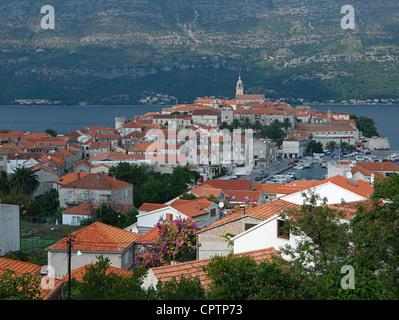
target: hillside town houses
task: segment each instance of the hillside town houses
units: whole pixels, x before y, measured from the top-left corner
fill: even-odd
[[[123,274],[131,271],[135,256],[143,244],[152,241],[157,237],[156,222],[185,218],[195,220],[200,228],[196,235],[196,256],[194,260],[151,269],[144,283],[145,286],[154,285],[159,281],[165,281],[171,271],[180,276],[193,277],[198,274],[198,266],[205,265],[214,255],[245,254],[264,260],[277,253],[284,244],[295,245],[295,239],[279,231],[284,223],[280,213],[287,213],[286,219],[290,219],[289,210],[299,208],[305,203],[304,193],[315,193],[327,199],[329,205],[335,205],[345,212],[347,221],[353,217],[355,204],[361,203],[368,204],[373,190],[373,181],[399,171],[399,167],[392,163],[355,162],[351,161],[337,163],[329,169],[328,175],[323,180],[297,180],[287,183],[256,183],[247,178],[231,179],[213,177],[225,171],[263,169],[283,158],[297,159],[304,156],[311,141],[320,142],[325,149],[330,141],[354,144],[360,142],[361,134],[347,113],[315,111],[306,106],[293,107],[281,101],[269,102],[263,95],[246,93],[240,76],[236,88],[236,98],[231,100],[198,98],[194,103],[175,105],[163,108],[162,112],[137,115],[132,119],[116,117],[114,127],[87,127],[54,137],[48,133],[28,133],[17,131],[0,133],[0,169],[11,175],[16,168],[27,167],[36,173],[40,183],[35,196],[56,188],[63,212],[61,223],[75,226],[92,215],[102,204],[108,204],[123,215],[133,208],[133,185],[108,175],[109,169],[121,163],[146,164],[163,173],[171,173],[176,166],[186,166],[199,172],[201,177],[187,192],[197,198],[192,200],[172,199],[165,203],[145,203],[138,209],[137,222],[126,229],[121,229],[96,222],[73,233],[74,240],[72,272],[78,279],[84,266],[96,262],[96,255],[101,254],[110,259],[112,268]],[[54,267],[58,286],[51,292],[45,292],[48,298],[58,297],[58,290],[68,273],[65,262],[67,254],[67,238],[63,238],[48,248],[48,263]],[[286,138],[280,144],[275,140],[257,135],[255,129],[245,128],[245,123],[269,125],[276,121],[285,125]],[[0,203],[1,228],[5,230],[19,230],[19,212],[16,206]],[[2,233],[0,239],[0,256],[9,251],[18,251],[19,233]],[[40,277],[40,268],[34,265],[25,270]],[[238,211],[226,210],[224,204],[237,205]],[[0,275],[4,270],[1,265],[11,262],[0,257]],[[230,242],[223,238],[227,234],[233,235]],[[231,131],[223,128],[222,124],[231,126]],[[16,271],[20,263],[13,262]],[[201,278],[201,283],[207,285],[206,279]],[[248,200],[254,205],[248,207]]]

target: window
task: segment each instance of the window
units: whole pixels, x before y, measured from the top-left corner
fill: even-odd
[[[210,212],[210,216],[212,217],[216,216],[216,209],[214,208],[215,209],[211,209]]]
[[[286,231],[288,230],[284,230],[285,221],[281,220],[277,220],[277,237],[289,240],[289,232]]]
[[[245,231],[257,225],[258,224],[250,223],[245,223],[244,225],[244,229]]]
[[[173,220],[173,214],[167,213],[166,216],[166,221],[170,221]]]

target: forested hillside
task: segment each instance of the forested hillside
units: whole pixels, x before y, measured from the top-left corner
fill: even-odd
[[[55,14],[55,29],[43,29],[40,22],[45,16],[40,9],[46,4],[31,0],[19,0],[0,4],[0,103],[7,104],[18,98],[45,98],[70,103],[85,101],[92,103],[134,103],[146,95],[160,93],[179,98],[179,102],[190,101],[199,96],[222,96],[233,97],[238,71],[242,74],[247,92],[263,93],[270,98],[293,97],[315,100],[365,98],[399,97],[399,73],[398,66],[399,44],[399,2],[395,0],[358,0],[351,2],[355,12],[355,29],[341,29],[341,19],[346,15],[341,13],[342,6],[347,5],[346,1],[318,0],[218,0],[88,0],[83,2],[75,0],[51,1]]]

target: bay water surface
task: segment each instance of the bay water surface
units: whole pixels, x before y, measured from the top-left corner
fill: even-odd
[[[61,134],[91,126],[115,127],[115,117],[124,117],[127,119],[134,119],[134,115],[140,115],[150,112],[161,112],[163,107],[168,106],[136,105],[78,106],[0,106],[0,129],[6,129],[30,132],[41,132],[51,128]],[[388,137],[392,150],[399,150],[399,105],[393,105],[384,104],[380,105],[316,105],[310,106],[314,109],[324,111],[342,111],[359,116],[366,116],[374,119],[375,124],[380,135]]]

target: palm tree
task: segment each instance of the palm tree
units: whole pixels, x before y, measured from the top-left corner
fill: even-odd
[[[251,122],[249,118],[245,118],[242,125],[244,129],[248,129],[251,125]]]
[[[0,171],[0,191],[2,191],[6,193],[9,191],[9,184],[6,172],[4,171]]]
[[[237,129],[241,127],[241,123],[239,119],[235,118],[236,119],[233,119],[232,123],[232,127],[235,129]]]
[[[253,125],[254,130],[255,129],[257,137],[259,134],[259,130],[262,129],[262,123],[258,120],[256,120]]]
[[[348,143],[344,141],[345,142],[341,142],[340,145],[341,152],[346,152],[348,148],[349,144]]]
[[[337,147],[337,145],[335,141],[330,141],[326,144],[326,148],[331,152],[333,152]]]
[[[282,124],[282,126],[285,130],[286,135],[287,133],[288,128],[292,127],[291,126],[291,122],[289,118],[284,118]]]
[[[17,192],[21,192],[25,194],[30,195],[36,190],[40,183],[36,174],[29,168],[22,167],[15,169],[13,174],[10,175],[9,183],[9,187]]]

